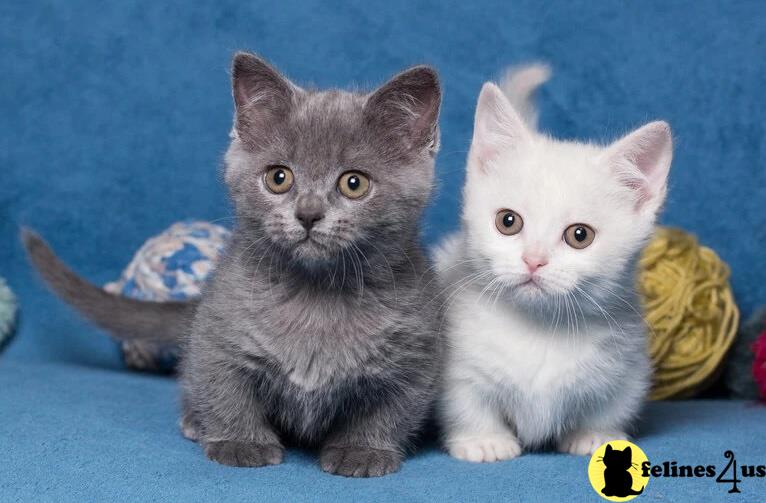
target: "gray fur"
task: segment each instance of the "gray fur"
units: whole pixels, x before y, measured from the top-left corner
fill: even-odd
[[[24,228],[21,233],[21,238],[32,263],[53,291],[88,319],[101,328],[113,334],[120,339],[130,341],[145,339],[159,342],[176,342],[184,335],[197,303],[166,302],[162,303],[139,301],[110,293],[94,285],[79,277],[60,260],[38,234],[31,230]]]
[[[435,71],[421,66],[404,72],[370,95],[340,91],[309,91],[298,88],[257,57],[242,52],[234,57],[233,79],[236,114],[232,142],[226,156],[226,181],[236,208],[237,222],[230,245],[204,292],[183,345],[180,373],[183,410],[181,424],[184,435],[200,442],[209,458],[230,466],[257,466],[280,463],[284,441],[320,447],[320,467],[327,472],[350,476],[380,476],[397,470],[410,440],[424,422],[432,404],[441,367],[442,343],[438,334],[439,314],[433,303],[432,278],[418,237],[418,222],[430,196],[438,137],[437,121],[441,95]],[[341,174],[351,169],[363,172],[372,179],[370,193],[358,200],[345,199],[335,187]],[[272,194],[264,187],[264,173],[274,164],[290,166],[295,174],[295,186],[283,195]],[[308,206],[322,216],[307,233],[296,216]],[[70,296],[66,299],[97,321],[103,317]],[[35,263],[49,282],[51,264],[33,259]]]

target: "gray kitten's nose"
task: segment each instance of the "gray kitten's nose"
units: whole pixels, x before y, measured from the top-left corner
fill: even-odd
[[[319,221],[324,217],[324,210],[322,201],[316,194],[307,194],[299,197],[297,203],[295,216],[300,222],[303,227],[308,231]]]

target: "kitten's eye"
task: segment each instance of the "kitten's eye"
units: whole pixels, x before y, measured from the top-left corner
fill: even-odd
[[[341,176],[338,182],[338,188],[343,195],[351,199],[358,199],[364,196],[369,191],[370,181],[368,177],[357,171],[350,171],[341,175]]]
[[[282,194],[290,190],[294,182],[294,176],[292,171],[288,167],[280,165],[270,166],[270,168],[265,175],[264,181],[267,187],[270,191],[276,194]]]
[[[499,232],[508,236],[517,234],[523,229],[523,220],[520,215],[511,210],[505,209],[500,211],[496,214],[495,225]]]
[[[595,235],[595,231],[587,225],[583,224],[575,224],[570,226],[565,230],[563,238],[568,245],[576,249],[582,249],[587,247],[594,241]]]

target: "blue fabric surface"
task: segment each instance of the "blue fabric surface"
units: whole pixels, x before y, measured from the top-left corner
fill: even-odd
[[[553,65],[555,78],[541,91],[542,126],[559,137],[607,140],[653,118],[667,118],[675,132],[676,150],[665,222],[694,232],[731,264],[735,294],[745,314],[766,301],[766,211],[765,123],[766,113],[765,3],[756,1],[594,2],[588,0],[456,2],[390,0],[377,6],[363,1],[311,2],[248,2],[229,0],[185,2],[51,0],[38,2],[4,0],[0,5],[0,267],[22,304],[21,331],[0,359],[0,499],[45,494],[47,499],[224,498],[278,500],[287,492],[309,498],[343,494],[350,499],[504,499],[590,496],[581,459],[540,454],[493,466],[465,465],[431,450],[416,457],[398,475],[379,481],[349,481],[321,475],[308,455],[291,453],[285,466],[260,470],[227,469],[206,462],[196,446],[177,437],[173,382],[123,372],[114,344],[83,322],[46,292],[30,271],[16,237],[19,224],[36,227],[77,270],[98,283],[114,280],[143,241],[179,219],[197,218],[229,223],[230,212],[218,171],[232,117],[228,70],[231,53],[241,47],[259,52],[301,84],[374,86],[405,66],[425,62],[439,68],[445,91],[442,119],[442,150],[438,159],[439,189],[424,225],[424,237],[430,244],[458,225],[459,192],[479,86],[509,64],[541,58]],[[653,405],[644,447],[651,456],[719,462],[722,450],[730,447],[749,462],[766,463],[764,410],[713,402]],[[709,483],[657,481],[644,499],[721,496],[721,488]],[[764,490],[764,480],[747,484]]]
[[[207,461],[197,445],[182,438],[177,428],[176,393],[174,380],[88,366],[74,367],[57,364],[24,364],[13,362],[0,366],[0,427],[4,433],[0,437],[0,500],[71,501],[246,501],[260,502],[325,501],[599,501],[587,480],[587,458],[554,454],[529,454],[505,463],[475,464],[455,460],[433,448],[426,448],[407,461],[399,473],[377,479],[357,480],[325,475],[317,466],[315,453],[290,450],[283,465],[258,469],[224,467]],[[766,464],[765,408],[734,401],[652,403],[637,441],[652,463],[675,460],[680,464],[715,464],[720,471],[725,465],[723,451],[733,449],[740,464]],[[728,488],[709,479],[674,479],[652,478],[643,498],[648,501],[761,501],[766,488],[766,479],[746,479],[739,484],[743,494],[731,499]]]

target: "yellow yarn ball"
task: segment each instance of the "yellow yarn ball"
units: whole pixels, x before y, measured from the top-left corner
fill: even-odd
[[[652,240],[643,251],[639,264],[638,283],[642,299],[645,319],[650,329],[649,350],[654,366],[653,387],[650,394],[652,400],[689,397],[702,390],[714,375],[734,339],[739,321],[739,313],[728,281],[730,268],[710,249],[699,245],[695,237],[679,229],[659,228]]]

